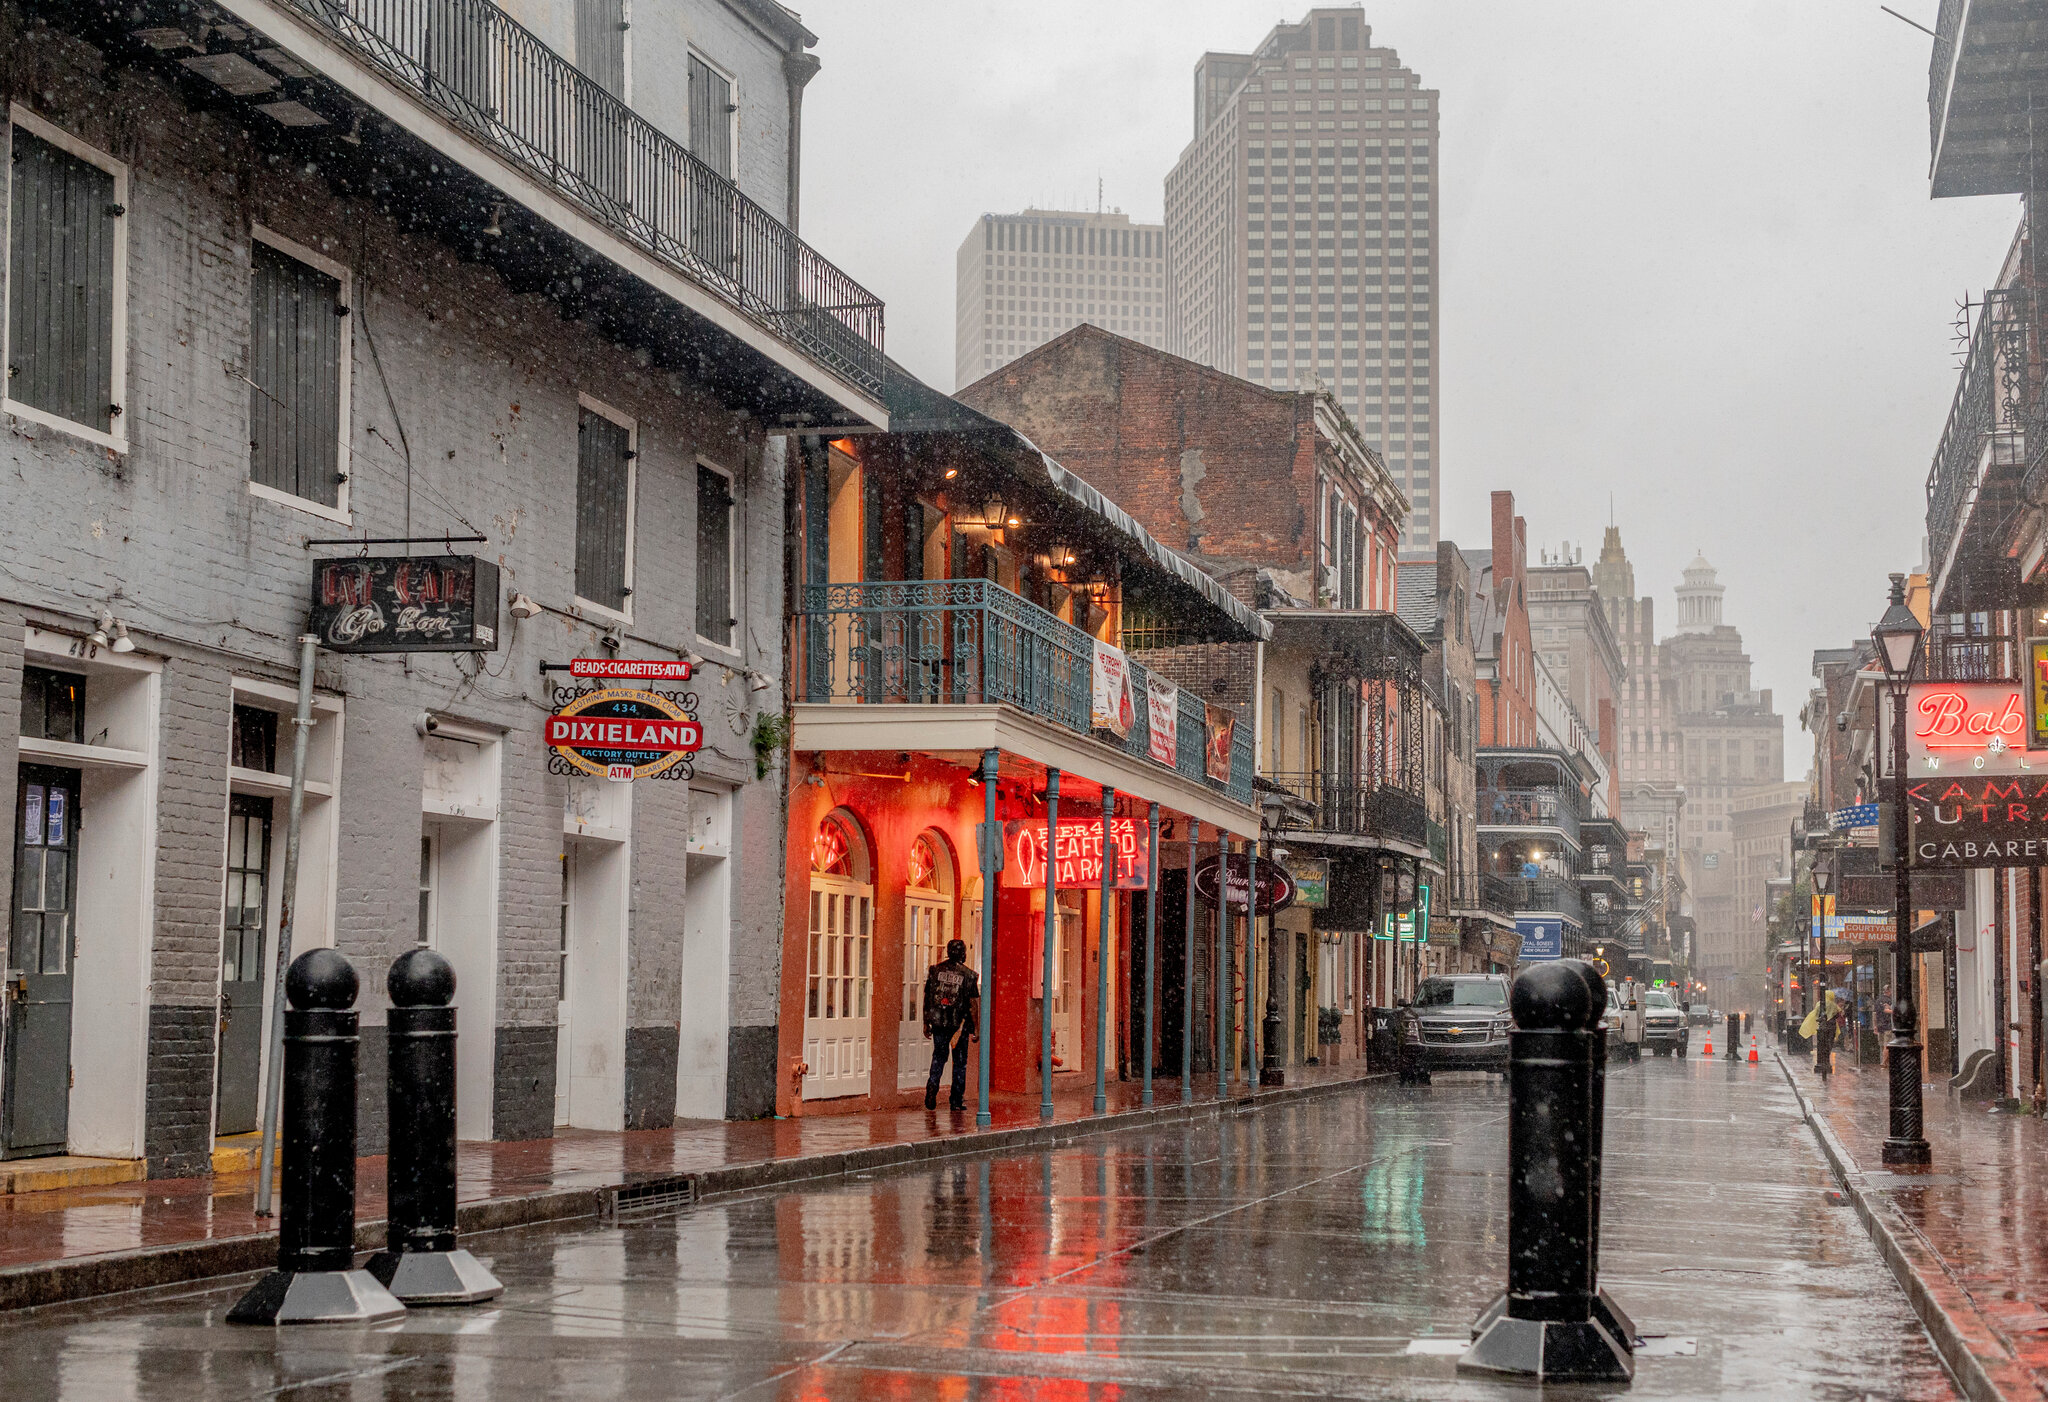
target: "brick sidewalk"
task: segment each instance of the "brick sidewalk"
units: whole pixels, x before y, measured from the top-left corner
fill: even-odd
[[[2048,1124],[2029,1115],[1993,1112],[1981,1104],[1965,1104],[1947,1093],[1943,1078],[1923,1088],[1924,1123],[1934,1162],[1925,1170],[1895,1172],[1882,1163],[1881,1148],[1888,1131],[1889,1080],[1886,1068],[1842,1065],[1825,1087],[1811,1069],[1811,1057],[1781,1057],[1848,1195],[1967,1395],[1979,1399],[2037,1399],[2048,1393]]]
[[[1218,1113],[1213,1076],[1197,1076],[1191,1113],[1180,1105],[1178,1080],[1156,1079],[1154,1107],[1144,1110],[1138,1082],[1109,1084],[1106,1115],[1094,1115],[1092,1082],[1058,1087],[1052,1125],[1042,1124],[1036,1097],[996,1095],[989,1129],[975,1130],[974,1115],[917,1109],[784,1120],[688,1122],[673,1129],[617,1133],[565,1130],[552,1139],[506,1143],[463,1142],[458,1152],[458,1193],[463,1231],[598,1215],[608,1209],[620,1188],[668,1187],[695,1196],[762,1188],[959,1153],[982,1152]],[[252,1171],[201,1178],[122,1183],[0,1196],[0,1310],[266,1267],[275,1253],[274,1224],[254,1216]],[[358,1161],[358,1245],[382,1247],[385,1161],[379,1156]],[[1360,1082],[1363,1067],[1288,1068],[1286,1088],[1261,1091],[1258,1099],[1292,1100]],[[1232,1085],[1233,1108],[1248,1104],[1241,1081]]]

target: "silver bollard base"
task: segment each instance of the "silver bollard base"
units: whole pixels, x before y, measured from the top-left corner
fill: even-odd
[[[407,1307],[366,1270],[353,1269],[345,1271],[273,1271],[256,1284],[227,1314],[228,1323],[270,1325],[375,1323],[404,1316]]]
[[[502,1295],[505,1286],[466,1249],[459,1248],[444,1252],[381,1252],[372,1257],[365,1268],[406,1306],[470,1304],[494,1299]]]
[[[1458,1371],[1513,1375],[1549,1381],[1586,1381],[1631,1382],[1633,1375],[1633,1354],[1597,1319],[1579,1322],[1521,1320],[1504,1314],[1494,1319],[1457,1362]]]

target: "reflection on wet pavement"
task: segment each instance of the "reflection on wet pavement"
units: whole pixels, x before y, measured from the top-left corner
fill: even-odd
[[[275,1335],[220,1322],[239,1285],[45,1310],[0,1324],[10,1395],[43,1398],[725,1398],[1145,1398],[1297,1395],[1412,1398],[1534,1396],[1529,1390],[1457,1378],[1443,1339],[1459,1339],[1504,1276],[1505,1099],[1497,1082],[1442,1078],[1430,1089],[1374,1088],[1196,1127],[1110,1135],[1052,1151],[957,1162],[704,1206],[614,1227],[534,1228],[471,1239],[509,1289],[495,1308],[415,1314],[383,1328]],[[1633,1395],[1644,1397],[1952,1397],[1927,1340],[1852,1215],[1824,1201],[1828,1178],[1775,1067],[1658,1061],[1618,1069],[1611,1080],[1603,1280],[1660,1346],[1643,1350]]]

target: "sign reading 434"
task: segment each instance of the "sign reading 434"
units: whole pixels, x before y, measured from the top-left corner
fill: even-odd
[[[694,714],[682,703],[686,698],[638,689],[593,689],[567,692],[555,712],[547,718],[544,739],[554,754],[549,767],[557,772],[578,773],[621,781],[667,776],[686,779],[692,773],[689,757],[702,747],[702,733]]]

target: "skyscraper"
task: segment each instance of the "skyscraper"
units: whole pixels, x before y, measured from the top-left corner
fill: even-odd
[[[1156,347],[1165,346],[1165,277],[1164,234],[1161,225],[1134,224],[1126,214],[1027,209],[1019,215],[983,215],[963,242],[956,257],[956,389],[964,387],[1074,325],[1085,322]]]
[[[1438,167],[1438,99],[1390,48],[1375,47],[1360,8],[1314,8],[1300,23],[1276,25],[1252,53],[1207,53],[1194,69],[1194,138],[1165,182],[1168,349],[1233,374],[1271,386],[1327,385],[1382,455],[1412,506],[1404,550],[1432,549],[1439,532],[1437,311],[1441,289],[1434,200]]]

